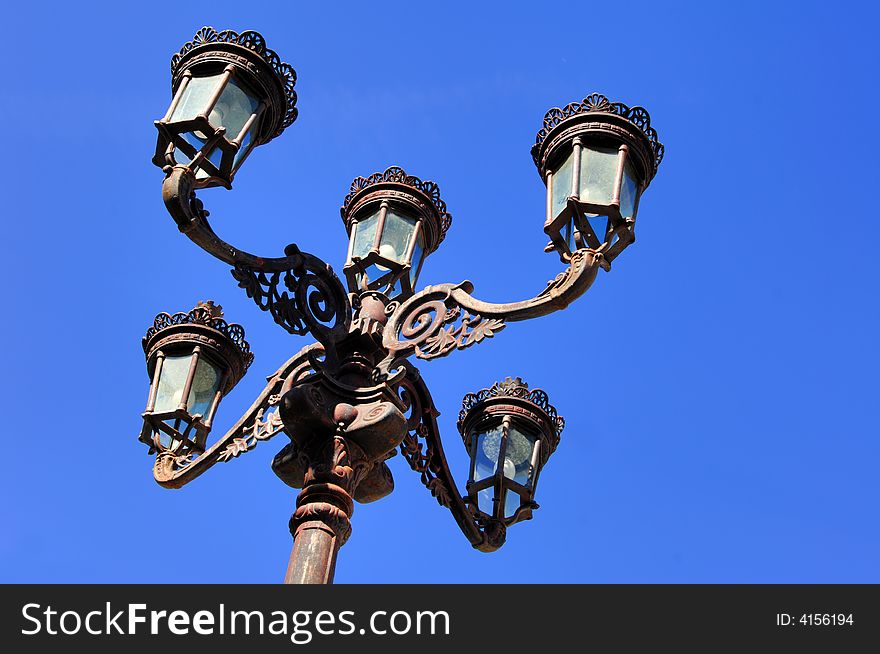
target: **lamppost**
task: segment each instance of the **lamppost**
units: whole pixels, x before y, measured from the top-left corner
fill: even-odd
[[[234,175],[253,150],[279,135],[296,117],[295,72],[254,32],[217,31],[206,26],[172,58],[172,103],[157,125],[159,135],[154,162],[164,170],[163,200],[180,231],[205,250],[231,267],[239,286],[287,332],[316,339],[280,366],[243,417],[209,447],[207,440],[220,401],[244,375],[253,358],[241,327],[224,321],[220,308],[207,301],[187,313],[159,314],[143,341],[151,383],[140,439],[155,453],[154,478],[162,487],[180,488],[219,462],[228,462],[283,431],[291,438],[271,466],[281,480],[300,491],[290,526],[294,541],[286,583],[332,583],[337,552],[350,535],[353,504],[376,501],[393,491],[393,478],[385,461],[399,451],[439,503],[447,508],[472,546],[487,553],[503,545],[509,525],[531,518],[539,474],[558,444],[564,422],[543,391],[511,378],[465,397],[457,424],[471,461],[466,495],[460,494],[446,461],[430,392],[410,357],[428,360],[480,343],[513,322],[538,317],[564,308],[590,288],[600,268],[610,270],[611,262],[633,241],[639,199],[656,172],[664,152],[647,112],[594,94],[546,114],[531,154],[548,191],[544,230],[551,239],[545,251],[556,252],[567,267],[534,298],[503,305],[476,300],[471,282],[415,288],[426,258],[439,247],[452,221],[436,183],[419,179],[396,167],[354,180],[340,210],[350,239],[344,268],[347,290],[327,264],[289,244],[280,258],[254,257],[218,238],[195,191],[214,186],[230,188]]]

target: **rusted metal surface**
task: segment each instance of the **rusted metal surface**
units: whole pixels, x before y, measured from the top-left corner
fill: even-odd
[[[350,536],[354,502],[371,503],[393,491],[395,481],[385,462],[399,451],[440,505],[446,507],[470,544],[481,551],[492,551],[504,545],[508,526],[531,517],[538,475],[558,442],[563,423],[541,390],[531,390],[520,380],[509,380],[465,397],[459,419],[460,434],[472,455],[480,427],[501,425],[503,457],[512,427],[535,436],[528,485],[515,482],[499,468],[488,480],[471,478],[466,494],[460,493],[445,458],[435,407],[424,379],[408,358],[434,359],[485,341],[513,322],[539,317],[565,308],[589,289],[598,274],[632,239],[633,225],[620,216],[621,186],[626,165],[637,171],[640,194],[654,175],[664,153],[645,109],[611,102],[597,94],[547,113],[531,154],[548,188],[548,212],[544,228],[567,267],[536,296],[502,305],[475,299],[471,282],[430,286],[419,292],[409,283],[417,243],[424,249],[423,260],[439,247],[452,220],[436,183],[417,178],[396,167],[354,181],[340,211],[350,237],[361,220],[376,219],[376,231],[368,254],[355,256],[351,237],[345,270],[349,291],[325,262],[290,245],[281,257],[266,258],[247,253],[218,238],[195,191],[206,183],[197,179],[192,166],[169,163],[166,153],[173,136],[156,153],[164,172],[163,201],[181,232],[210,254],[229,265],[239,286],[288,333],[310,335],[316,340],[276,370],[257,399],[233,427],[209,447],[206,442],[185,452],[159,452],[154,469],[155,480],[165,487],[180,488],[218,462],[230,461],[283,431],[291,441],[273,458],[272,469],[285,484],[300,490],[290,525],[295,542],[285,581],[292,583],[329,583],[333,579],[338,551]],[[173,88],[176,92],[199,66],[233,66],[232,74],[263,76],[249,82],[267,106],[258,136],[262,143],[277,135],[296,118],[293,68],[283,63],[256,32],[218,32],[206,27],[173,60]],[[571,196],[559,216],[550,216],[549,183],[560,156],[597,142],[618,144],[618,161],[610,205],[596,207]],[[391,211],[402,213],[415,224],[403,256],[394,261],[380,251],[383,228]],[[621,234],[612,244],[583,224],[588,211],[616,209]],[[491,488],[495,494],[495,511],[481,511],[477,495]],[[506,493],[517,493],[521,502],[510,516],[500,508]],[[584,232],[572,241],[563,241],[561,230],[570,219]],[[230,363],[224,390],[239,379],[247,365]],[[376,263],[388,270],[383,278],[366,279],[363,274]],[[230,353],[237,347],[234,335],[215,330],[233,343],[224,345]],[[152,335],[149,347],[158,352],[159,334]],[[155,389],[151,389],[148,405],[155,400]],[[159,133],[172,134],[168,123]],[[157,353],[151,372],[161,363]]]

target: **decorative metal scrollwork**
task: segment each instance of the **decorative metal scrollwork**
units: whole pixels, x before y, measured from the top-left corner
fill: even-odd
[[[407,374],[399,382],[398,390],[399,396],[407,407],[408,432],[398,449],[412,469],[420,474],[421,481],[440,505],[448,508],[462,532],[475,548],[487,552],[494,551],[503,545],[506,533],[503,524],[485,522],[477,519],[470,510],[459,493],[447,464],[436,419],[439,415],[427,387],[418,370],[408,362],[402,362]]]
[[[248,410],[226,434],[200,455],[193,453],[183,456],[175,456],[169,453],[158,455],[154,467],[154,479],[161,485],[168,488],[178,488],[193,480],[218,462],[227,462],[252,449],[260,442],[268,440],[284,430],[277,411],[281,390],[285,383],[297,380],[313,373],[309,356],[322,349],[318,344],[312,344],[301,350],[278,369],[269,379],[267,385]]]
[[[444,356],[454,349],[464,349],[494,335],[505,327],[504,320],[500,318],[484,318],[479,315],[462,311],[460,307],[454,307],[446,312],[444,319],[444,325],[450,325],[440,329],[436,334],[426,339],[423,347],[416,346],[415,355],[419,358],[426,360]],[[400,333],[409,336],[407,329],[403,328]]]
[[[297,257],[300,253],[292,246],[288,248],[292,269],[267,273],[244,264],[237,264],[231,272],[238,283],[260,308],[270,313],[276,322],[291,334],[301,335],[309,332],[326,346],[332,346],[333,340],[331,334],[345,330],[350,311],[346,293],[330,267],[313,271],[306,270],[304,260]]]
[[[258,442],[268,440],[284,429],[283,423],[279,414],[277,405],[281,397],[277,394],[269,397],[268,402],[269,408],[262,408],[257,412],[252,425],[243,428],[241,437],[235,437],[218,456],[218,460],[225,462],[256,447]]]
[[[232,274],[239,284],[261,309],[270,312],[277,323],[291,334],[303,334],[309,332],[332,353],[336,342],[347,335],[351,318],[351,308],[346,290],[330,266],[317,257],[301,251],[293,244],[285,249],[285,257],[273,258],[259,257],[237,249],[217,237],[208,223],[208,213],[195,195],[193,174],[184,166],[175,166],[169,172],[163,186],[165,204],[181,231],[203,249],[222,261],[233,266]]]
[[[402,338],[399,343],[403,345],[409,344],[417,357],[426,360],[444,356],[455,349],[464,349],[481,341],[504,328],[504,320],[500,318],[485,319],[479,314],[461,310],[461,306],[451,301],[452,295],[451,291],[458,288],[451,285],[443,285],[424,297],[417,310],[409,312],[400,327],[399,333]]]
[[[604,258],[600,250],[580,249],[572,255],[569,267],[561,273],[536,297],[518,303],[496,304],[483,302],[470,295],[474,286],[467,281],[457,285],[449,284],[430,286],[399,305],[390,317],[383,336],[383,345],[389,354],[377,367],[379,375],[387,375],[397,368],[398,364],[414,353],[417,358],[428,359],[442,357],[457,349],[465,349],[490,337],[504,328],[507,322],[519,321],[548,314],[566,307],[590,287]]]
[[[282,273],[278,272],[267,274],[261,271],[253,270],[246,266],[239,264],[231,271],[240,288],[244,289],[247,295],[255,301],[259,308],[270,313],[275,321],[291,334],[301,335],[308,332],[308,327],[305,322],[302,312],[298,309],[295,296],[292,297],[285,291],[279,293],[278,288]],[[283,282],[288,289],[292,290],[296,289],[296,280],[292,278],[289,272],[285,272]]]
[[[420,474],[421,481],[442,506],[449,507],[451,503],[451,494],[447,482],[437,476],[436,469],[441,468],[435,461],[436,453],[433,445],[428,442],[430,421],[439,415],[432,404],[423,405],[425,398],[430,399],[426,392],[422,393],[414,386],[417,373],[414,367],[409,366],[409,376],[403,379],[399,386],[399,395],[407,407],[408,431],[399,448],[403,457],[414,471]]]

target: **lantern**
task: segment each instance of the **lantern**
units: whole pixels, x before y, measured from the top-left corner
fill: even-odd
[[[242,327],[222,320],[222,308],[206,301],[187,313],[159,313],[142,341],[151,383],[146,409],[143,414],[144,424],[139,440],[149,445],[151,451],[169,451],[177,455],[204,451],[207,437],[220,400],[240,381],[253,359]]]
[[[267,142],[282,132],[297,117],[295,85],[296,73],[290,65],[282,62],[275,52],[267,48],[262,36],[252,30],[239,33],[229,30],[218,32],[206,26],[172,58],[172,101],[164,117],[155,123],[159,133],[156,152],[153,161],[158,167],[185,165],[193,171],[197,188],[221,185],[230,188],[233,177],[253,148]]]
[[[459,416],[458,427],[470,456],[471,464],[466,501],[476,516],[485,521],[494,520],[507,526],[531,518],[533,510],[539,508],[534,499],[540,473],[550,456],[558,445],[564,422],[549,401],[546,393],[539,389],[529,390],[528,385],[519,378],[508,378],[487,389],[465,396]]]
[[[612,260],[635,239],[634,229],[640,197],[654,176],[662,159],[664,149],[650,123],[650,117],[646,109],[610,102],[604,95],[592,94],[582,101],[552,109],[545,115],[543,127],[538,133],[532,155],[547,189],[546,218],[544,230],[551,239],[546,251],[556,250],[566,263],[574,251],[581,248],[589,248],[603,252],[603,264],[607,271]]]
[[[425,258],[439,247],[452,221],[436,183],[411,176],[399,167],[390,167],[383,173],[376,173],[367,178],[359,177],[354,180],[340,212],[349,235],[349,246],[346,264],[343,269],[351,292],[370,290],[384,292],[389,298],[404,299],[412,295]]]

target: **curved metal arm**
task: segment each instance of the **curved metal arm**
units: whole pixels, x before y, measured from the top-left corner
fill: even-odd
[[[400,451],[413,470],[420,473],[422,482],[441,505],[448,508],[462,532],[475,549],[485,552],[493,552],[505,543],[506,529],[503,523],[495,520],[484,522],[477,519],[459,493],[445,457],[436,418],[440,415],[434,405],[429,391],[417,368],[405,361],[406,374],[399,384],[401,398],[409,407],[408,432],[400,446]]]
[[[277,407],[285,382],[298,379],[312,372],[312,357],[322,349],[319,344],[311,344],[301,350],[278,369],[268,380],[266,386],[251,406],[229,431],[208,449],[197,457],[190,453],[180,457],[168,452],[157,454],[153,478],[162,486],[168,488],[180,488],[211,468],[215,463],[228,461],[256,447],[258,442],[268,440],[284,429]]]
[[[458,285],[446,284],[428,287],[395,308],[384,331],[383,344],[389,355],[379,364],[380,373],[386,375],[411,354],[422,359],[431,359],[444,356],[456,349],[464,349],[493,335],[505,327],[506,323],[538,317],[563,309],[589,289],[604,259],[602,250],[580,249],[572,255],[569,267],[561,273],[536,297],[517,303],[494,304],[481,301],[470,295],[474,287],[468,280]]]
[[[333,344],[348,333],[351,317],[351,308],[346,290],[330,266],[316,256],[300,251],[294,244],[285,248],[286,257],[262,258],[237,249],[219,238],[213,231],[208,221],[208,213],[195,193],[193,174],[187,166],[175,166],[169,170],[163,185],[163,199],[167,209],[181,232],[210,254],[233,267],[233,276],[260,308],[270,312],[277,323],[290,333],[300,335],[309,332],[328,349],[333,349]],[[285,288],[279,289],[281,282]]]

